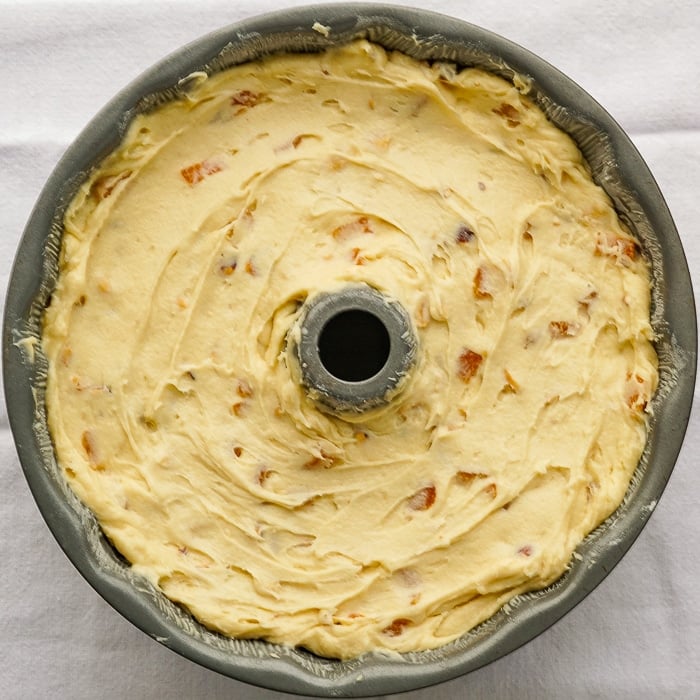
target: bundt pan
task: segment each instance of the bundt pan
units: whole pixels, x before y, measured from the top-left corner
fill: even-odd
[[[236,679],[267,688],[318,696],[362,697],[419,688],[457,677],[495,660],[534,638],[587,596],[624,555],[646,523],[674,467],[690,414],[696,369],[697,331],[692,289],[684,253],[671,216],[649,170],[622,129],[589,95],[550,65],[517,45],[468,23],[427,11],[374,4],[343,4],[293,9],[251,19],[215,32],[179,50],[143,74],[119,94],[91,122],[65,154],[48,181],[31,216],[17,254],[7,296],[3,333],[3,366],[7,407],[20,460],[39,509],[62,548],[87,581],[114,607],[148,635],[191,660]],[[44,402],[46,363],[39,341],[42,314],[55,284],[63,211],[88,172],[117,146],[134,115],[177,93],[178,81],[194,71],[215,71],[272,53],[317,51],[362,37],[418,58],[448,60],[463,66],[478,66],[510,79],[523,77],[531,95],[553,122],[573,137],[589,162],[595,178],[613,200],[621,217],[639,238],[653,268],[652,314],[660,363],[660,386],[654,399],[648,444],[624,501],[615,514],[586,538],[566,574],[547,590],[518,597],[490,619],[456,641],[433,651],[388,656],[371,654],[346,662],[318,658],[309,652],[257,641],[230,639],[209,631],[133,572],[104,537],[93,516],[68,489],[57,466],[47,426]]]

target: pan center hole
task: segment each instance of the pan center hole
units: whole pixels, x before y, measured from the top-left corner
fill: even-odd
[[[326,371],[338,379],[347,382],[360,382],[374,377],[385,365],[389,357],[391,344],[388,330],[382,321],[371,313],[358,308],[341,312],[329,319],[321,331],[318,341],[319,358]]]

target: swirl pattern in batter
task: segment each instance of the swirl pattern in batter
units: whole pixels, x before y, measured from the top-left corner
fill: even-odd
[[[563,575],[579,542],[620,504],[645,444],[647,406],[658,380],[649,315],[650,281],[647,263],[573,143],[515,86],[481,70],[424,64],[363,41],[320,54],[275,56],[210,76],[194,75],[185,96],[135,118],[123,142],[89,178],[67,210],[58,284],[46,313],[42,343],[49,361],[47,412],[58,459],[72,488],[94,512],[111,542],[140,572],[207,626],[232,636],[303,646],[322,656],[348,658],[373,650],[416,651],[440,646],[464,634],[518,593],[544,587]],[[417,364],[403,392],[381,411],[349,422],[317,410],[291,373],[286,338],[307,298],[362,282],[399,301],[410,312],[419,345]]]

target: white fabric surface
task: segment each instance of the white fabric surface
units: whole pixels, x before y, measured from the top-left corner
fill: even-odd
[[[475,698],[700,698],[700,506],[700,475],[694,455],[700,447],[700,413],[695,410],[681,456],[665,493],[640,538],[603,584],[558,624],[513,654],[465,677],[428,689],[402,695],[408,700]],[[87,121],[116,91],[165,54],[215,28],[267,10],[300,4],[297,0],[220,0],[21,2],[0,1],[0,50],[3,94],[0,112],[0,272],[3,300],[14,252],[32,207],[55,162]],[[700,48],[700,10],[695,0],[591,0],[473,2],[461,0],[424,0],[421,6],[465,19],[501,34],[539,54],[587,89],[626,129],[648,163],[667,199],[683,241],[696,288],[700,288],[700,247],[697,198],[700,187]],[[0,698],[242,698],[275,700],[292,696],[256,688],[225,678],[174,654],[133,627],[98,597],[61,552],[38,512],[19,467],[3,406],[0,415],[0,554],[3,564],[0,584]]]

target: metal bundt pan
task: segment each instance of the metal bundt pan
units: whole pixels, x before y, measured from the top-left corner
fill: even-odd
[[[420,688],[465,674],[506,654],[540,634],[591,592],[627,551],[647,521],[673,469],[685,432],[691,407],[696,370],[697,332],[693,295],[686,260],[669,211],[644,161],[620,127],[587,93],[547,63],[517,45],[473,25],[430,12],[375,4],[345,4],[302,8],[270,14],[221,29],[181,49],[150,69],[115,97],[82,132],[54,170],[36,204],[17,252],[6,300],[3,334],[3,367],[8,413],[22,467],[43,516],[67,556],[98,593],[140,629],[171,649],[200,664],[237,679],[263,687],[308,695],[359,697]],[[92,516],[67,487],[58,469],[46,423],[44,400],[46,364],[39,342],[41,316],[55,283],[63,211],[88,172],[118,145],[132,116],[178,94],[178,81],[194,71],[215,71],[274,52],[316,51],[362,37],[421,59],[437,59],[485,68],[511,80],[522,77],[530,95],[557,125],[572,136],[585,155],[599,184],[609,193],[621,216],[641,241],[653,270],[653,321],[660,360],[660,387],[654,399],[649,440],[623,505],[578,547],[578,556],[564,576],[545,591],[519,596],[493,617],[458,640],[436,650],[395,656],[369,655],[346,662],[322,659],[308,652],[257,641],[228,639],[206,629],[144,580],[132,574],[127,563],[111,548]]]

